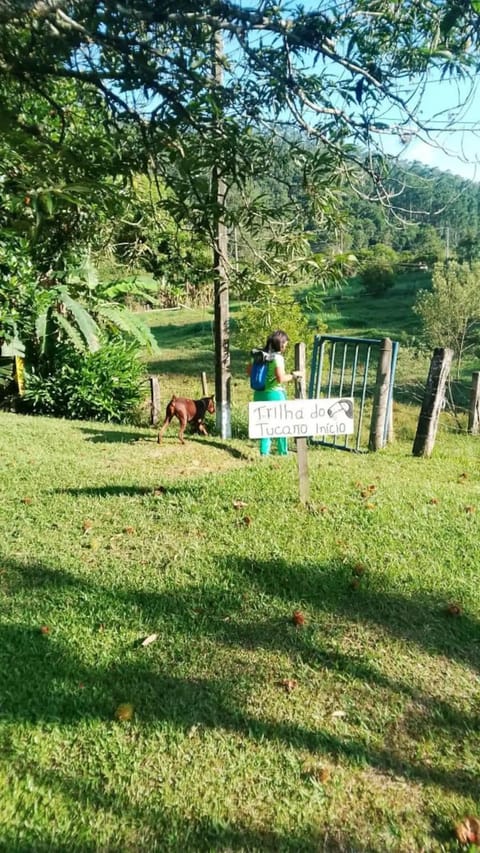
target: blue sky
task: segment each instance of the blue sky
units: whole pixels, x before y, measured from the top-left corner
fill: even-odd
[[[466,82],[462,84],[448,79],[440,80],[440,72],[436,69],[428,82],[421,90],[412,80],[412,92],[421,91],[421,95],[413,94],[411,103],[415,118],[420,119],[424,125],[436,128],[436,133],[415,135],[407,142],[402,142],[396,134],[381,136],[382,146],[386,153],[411,161],[418,161],[426,165],[456,174],[472,180],[480,181],[480,83]],[[317,11],[322,4],[322,0],[302,0],[302,4],[306,10]],[[251,0],[239,0],[240,5],[254,6],[261,5],[260,0],[256,3]],[[386,115],[382,118],[395,124],[395,117]],[[284,8],[292,5],[293,0],[286,0]]]
[[[427,137],[415,137],[407,144],[402,144],[399,139],[392,138],[385,145],[385,151],[405,159],[419,161],[429,166],[453,173],[472,180],[480,181],[480,93],[478,83],[471,89],[470,85],[459,86],[457,83],[432,79],[427,85],[416,114],[427,124],[438,128],[430,143]],[[464,101],[464,105],[459,110],[458,105]]]

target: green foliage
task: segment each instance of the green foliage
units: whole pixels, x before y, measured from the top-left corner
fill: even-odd
[[[420,291],[414,310],[422,317],[424,328],[424,338],[429,345],[453,348],[459,370],[465,351],[479,344],[480,312],[480,289],[478,285],[480,274],[480,262],[462,263],[453,261],[443,264],[437,264],[433,270],[431,291]]]
[[[307,317],[291,290],[285,287],[266,287],[255,302],[247,305],[242,311],[238,320],[238,329],[233,336],[234,343],[239,347],[245,350],[264,344],[269,334],[276,329],[283,329],[288,335],[292,344],[298,342],[309,340],[317,329],[310,328]]]
[[[34,373],[27,374],[24,400],[26,409],[36,414],[46,414],[75,419],[96,420],[117,423],[132,422],[144,393],[142,382],[144,375],[144,368],[141,362],[139,349],[119,339],[113,339],[96,352],[81,353],[70,347],[63,347],[57,370],[45,376]]]
[[[0,336],[8,342],[20,334],[24,330],[28,330],[27,334],[33,335],[34,330],[34,319],[32,309],[32,305],[36,297],[36,276],[28,251],[28,243],[25,239],[4,231],[3,238],[0,242]]]
[[[363,289],[366,294],[373,297],[378,297],[384,294],[393,287],[395,280],[395,273],[398,260],[398,255],[391,247],[381,244],[377,244],[373,249],[363,253],[363,258],[360,269],[359,278]]]
[[[460,263],[471,263],[479,258],[480,252],[480,233],[469,230],[459,241],[456,248],[457,258]]]

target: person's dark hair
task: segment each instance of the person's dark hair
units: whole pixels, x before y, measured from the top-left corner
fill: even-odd
[[[285,343],[289,341],[289,337],[285,331],[281,330],[277,330],[270,335],[267,340],[265,348],[266,351],[275,352],[281,352],[282,347]]]

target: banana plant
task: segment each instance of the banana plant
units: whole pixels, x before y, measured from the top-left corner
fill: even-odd
[[[132,339],[152,354],[158,351],[157,343],[149,328],[135,311],[129,307],[128,302],[155,304],[159,286],[154,282],[132,278],[109,281],[100,279],[97,269],[89,256],[86,256],[82,265],[71,272],[67,279],[70,290],[75,296],[79,304],[83,305],[101,329],[111,332],[120,332],[126,337]]]

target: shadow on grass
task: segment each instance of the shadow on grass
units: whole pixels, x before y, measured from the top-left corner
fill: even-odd
[[[91,809],[93,801],[98,815],[103,812],[118,818],[116,845],[101,849],[115,850],[134,849],[138,852],[199,853],[212,853],[216,851],[277,851],[289,851],[301,853],[324,851],[328,853],[372,853],[372,846],[366,846],[339,829],[324,829],[286,834],[272,829],[252,828],[239,821],[228,821],[190,813],[188,818],[172,805],[167,810],[163,801],[161,775],[156,787],[155,796],[150,796],[141,801],[139,797],[134,799],[120,790],[113,791],[99,780],[83,779],[81,769],[70,773],[34,768],[29,772],[38,789],[42,788],[74,803],[79,810]],[[42,833],[42,838],[29,848],[36,853],[65,849],[58,846],[59,833],[55,836]],[[18,840],[18,833],[3,833],[2,839],[9,853],[26,853],[25,840],[27,833],[24,827],[22,845]],[[99,849],[97,843],[83,838],[76,840],[70,832],[68,850],[83,853],[96,853]],[[142,842],[132,842],[132,829],[139,826]],[[123,841],[124,822],[126,817],[129,827],[127,831],[130,843]]]
[[[79,427],[80,431],[86,435],[86,440],[93,443],[128,443],[133,444],[139,441],[148,440],[149,436],[144,432],[120,430],[110,431],[88,427]]]
[[[360,655],[340,653],[322,648],[312,630],[296,630],[283,619],[245,620],[244,595],[255,589],[276,601],[284,600],[287,615],[300,600],[310,609],[312,621],[324,611],[341,614],[350,620],[382,626],[383,631],[406,640],[433,655],[447,657],[479,669],[479,622],[467,614],[447,622],[440,601],[433,596],[405,597],[367,585],[364,590],[346,590],[346,569],[332,564],[291,566],[232,559],[227,564],[237,584],[225,591],[213,585],[192,586],[166,592],[105,587],[38,564],[25,566],[3,561],[12,594],[24,594],[38,602],[45,598],[47,609],[57,606],[89,617],[90,627],[78,629],[72,637],[60,629],[41,634],[40,627],[6,624],[0,631],[0,717],[8,720],[74,723],[90,718],[112,720],[115,707],[133,695],[143,723],[164,721],[188,731],[192,726],[229,729],[251,739],[277,741],[302,750],[348,760],[428,784],[433,783],[471,797],[480,796],[480,785],[466,768],[447,769],[403,755],[396,747],[394,738],[382,748],[371,745],[360,730],[355,737],[290,721],[273,721],[250,715],[246,709],[251,691],[263,688],[266,675],[244,653],[262,648],[289,654],[293,667],[306,663],[313,671],[334,670],[342,677],[404,694],[413,699],[407,722],[413,741],[422,733],[433,732],[459,743],[479,727],[478,713],[459,713],[456,708],[403,682],[392,680]],[[171,675],[172,665],[162,655],[161,644],[152,655],[122,645],[121,637],[128,625],[128,613],[140,614],[146,624],[157,625],[168,638],[177,637],[190,675]],[[195,642],[203,638],[242,650],[244,675],[240,680],[234,654],[231,673],[223,655],[221,673],[215,678],[196,675]],[[93,664],[84,662],[81,641],[86,631],[97,632],[100,619],[111,630],[118,631],[119,641]],[[102,649],[102,634],[98,634],[98,647]]]

